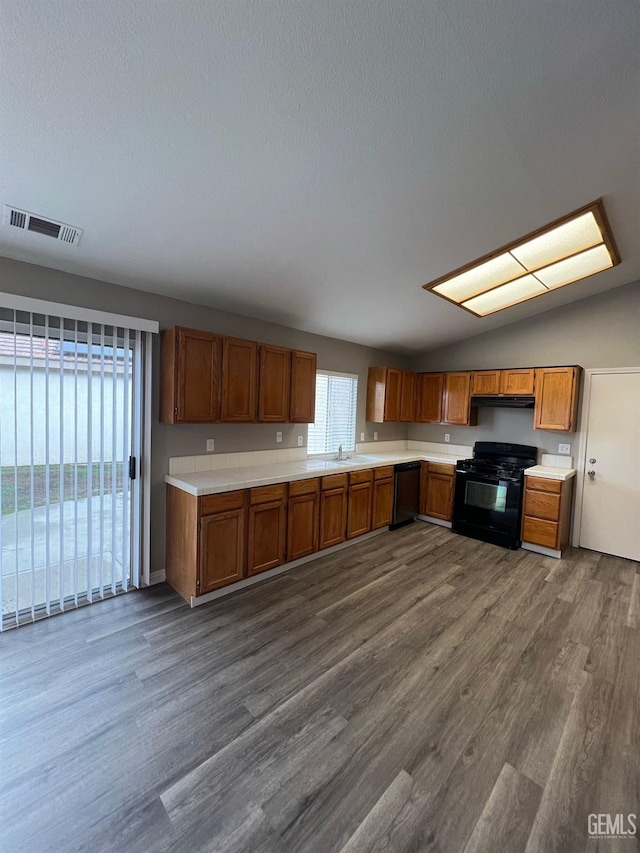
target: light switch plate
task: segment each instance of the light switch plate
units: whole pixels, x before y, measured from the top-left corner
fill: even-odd
[[[276,442],[281,444],[283,435],[281,431],[277,431],[276,434]]]
[[[571,451],[571,445],[567,444],[559,444],[558,447],[558,453],[564,455],[570,455]]]
[[[362,432],[360,434],[360,441],[363,442],[365,441],[365,434],[366,433]]]
[[[373,435],[374,441],[377,441],[378,439],[378,432],[376,431],[374,431]]]
[[[297,438],[297,443],[298,447],[302,447],[303,446],[304,440],[303,435],[298,435]]]
[[[207,453],[208,452],[213,452],[214,450],[214,439],[207,439],[206,444]]]

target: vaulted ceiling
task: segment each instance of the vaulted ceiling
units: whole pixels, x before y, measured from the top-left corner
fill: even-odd
[[[113,0],[62,2],[0,0],[3,35],[1,59],[0,202],[84,228],[80,246],[72,247],[4,225],[0,229],[0,254],[341,338],[405,352],[425,350],[537,314],[640,278],[640,199],[638,170],[640,15],[636,0],[571,0],[532,2],[525,0],[264,0]],[[424,291],[421,285],[602,195],[622,259],[620,266],[491,317],[476,318]]]

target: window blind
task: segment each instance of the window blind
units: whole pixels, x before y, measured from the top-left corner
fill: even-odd
[[[336,452],[342,443],[343,451],[354,451],[355,445],[358,376],[346,374],[334,374],[318,370],[316,377],[316,397],[315,422],[308,427],[308,454],[316,454]]]

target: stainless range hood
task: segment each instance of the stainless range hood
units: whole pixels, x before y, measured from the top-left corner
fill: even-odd
[[[471,396],[471,407],[478,407],[523,408],[530,409],[534,408],[535,396],[508,396]]]

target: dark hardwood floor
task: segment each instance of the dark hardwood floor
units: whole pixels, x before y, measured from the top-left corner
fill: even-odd
[[[418,522],[329,556],[245,592],[192,610],[164,584],[0,635],[0,850],[13,851],[142,851],[256,851],[500,853],[638,851],[638,838],[607,840],[587,837],[589,813],[640,813],[640,565],[578,549],[559,561],[523,551],[512,552],[455,535],[442,528]]]

